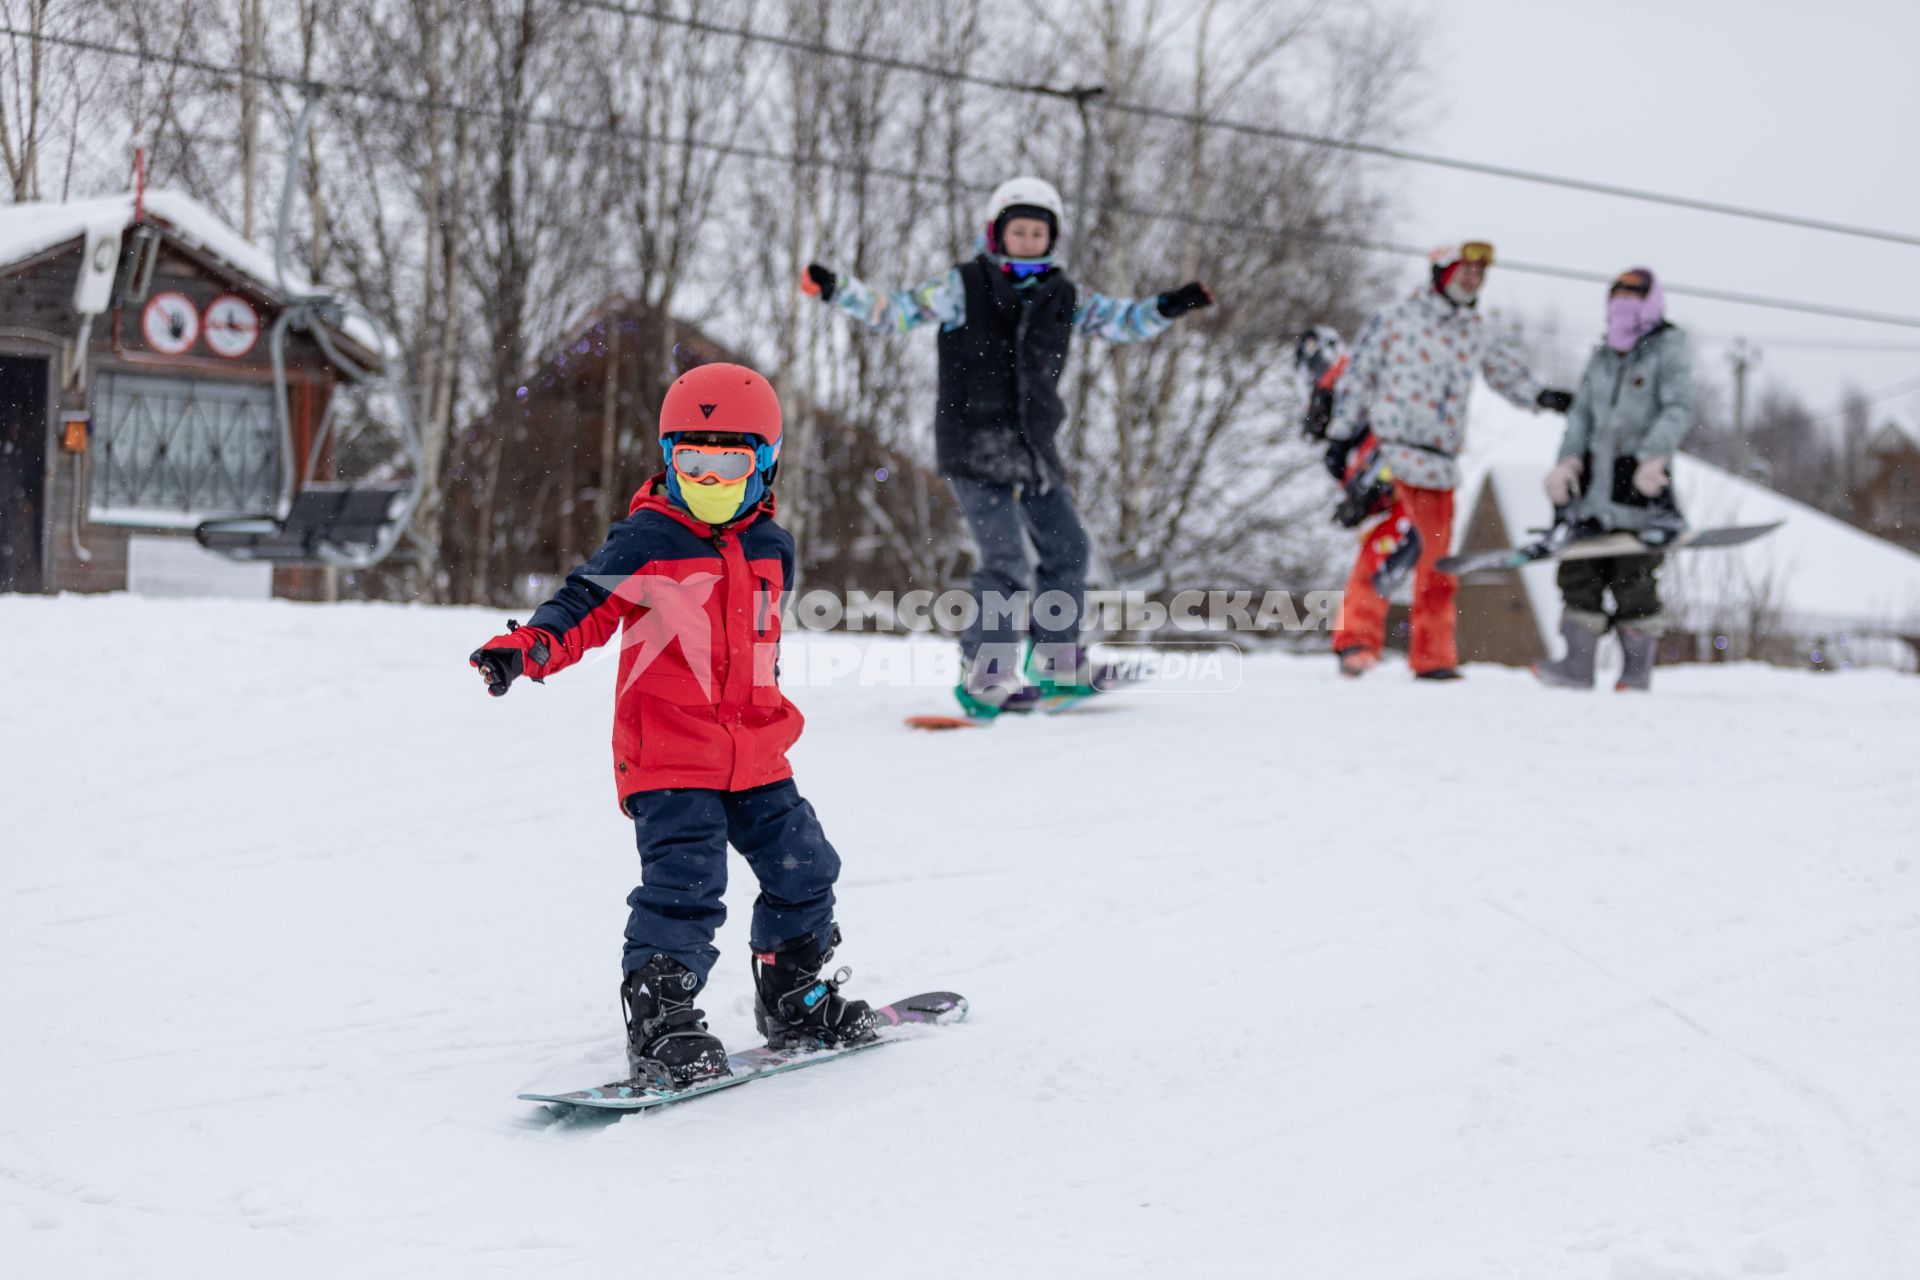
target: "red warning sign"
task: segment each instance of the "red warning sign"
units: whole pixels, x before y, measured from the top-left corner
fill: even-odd
[[[229,358],[243,357],[253,349],[259,339],[260,319],[251,302],[238,295],[229,293],[217,296],[207,306],[203,317],[207,346],[218,355]]]

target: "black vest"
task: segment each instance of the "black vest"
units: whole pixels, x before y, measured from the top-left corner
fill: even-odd
[[[1000,269],[983,255],[958,267],[967,307],[962,326],[938,334],[938,402],[935,423],[937,461],[940,473],[985,483],[1047,486],[1065,479],[1054,441],[1065,411],[1057,389],[1071,338],[1077,297],[1074,285],[1057,270],[1018,292]]]

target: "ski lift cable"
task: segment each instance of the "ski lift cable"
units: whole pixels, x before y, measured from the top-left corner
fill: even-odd
[[[1102,108],[1118,113],[1384,159],[1429,166],[1806,229],[1920,247],[1920,234],[1900,232],[1534,170],[1242,121],[1219,119],[1192,112],[1099,97]],[[862,52],[807,39],[714,22],[700,18],[632,8],[609,0],[570,0],[579,7],[800,52],[913,73],[994,90],[1073,100],[1091,94],[1088,90],[1066,90],[967,72],[889,55]]]
[[[338,96],[551,129],[709,152],[740,159],[757,160],[958,190],[983,193],[993,188],[988,184],[885,165],[808,156],[735,142],[718,142],[689,135],[678,136],[537,112],[415,96],[373,86],[236,68],[177,55],[161,55],[70,37],[40,36],[48,42],[86,51],[197,70],[228,79],[247,79]],[[1424,247],[1182,212],[1148,209],[1115,201],[1115,211],[1150,220],[1399,256],[1426,258]],[[1910,328],[1920,328],[1920,317],[1665,281],[1666,292],[1733,304]],[[1502,259],[1501,270],[1597,284],[1610,283],[1616,273]],[[25,35],[11,26],[0,26],[0,34]]]
[[[1911,391],[1920,390],[1920,376],[1914,376],[1867,393],[1859,400],[1850,400],[1837,408],[1809,419],[1810,423],[1817,424],[1894,399]]]
[[[1687,325],[1689,336],[1702,341],[1717,343],[1747,342],[1763,348],[1767,347],[1832,351],[1852,353],[1898,355],[1903,356],[1920,355],[1920,344],[1892,343],[1870,343],[1809,337],[1771,336],[1764,334],[1728,334]]]

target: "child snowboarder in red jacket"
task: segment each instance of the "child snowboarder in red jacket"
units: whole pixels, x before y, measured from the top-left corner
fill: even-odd
[[[802,717],[775,683],[781,599],[794,577],[794,543],[772,518],[782,413],[766,379],[741,365],[708,364],[684,373],[666,393],[658,423],[668,469],[643,485],[605,543],[530,620],[488,641],[469,658],[497,697],[522,674],[540,682],[622,631],[613,737],[614,773],[623,810],[636,822],[643,882],[630,894],[621,986],[632,1075],[669,1078],[676,1086],[728,1073],[726,1051],[693,1004],[718,955],[712,939],[723,920],[727,844],[739,850],[760,881],[751,928],[756,1025],[772,1045],[838,1045],[872,1037],[874,1018],[867,1004],[838,995],[845,974],[820,977],[840,937],[832,915],[839,858],[793,782],[785,753],[801,733]]]

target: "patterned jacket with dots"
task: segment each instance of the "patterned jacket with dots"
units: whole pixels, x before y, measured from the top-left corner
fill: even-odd
[[[1343,440],[1370,426],[1395,479],[1418,488],[1451,490],[1459,481],[1455,460],[1464,445],[1469,399],[1476,371],[1483,374],[1491,387],[1516,405],[1537,410],[1538,383],[1524,365],[1512,335],[1496,329],[1475,308],[1456,305],[1432,287],[1424,285],[1407,298],[1380,311],[1363,328],[1351,352],[1351,364],[1339,384],[1328,435]]]

